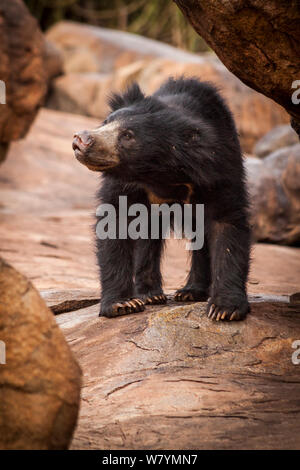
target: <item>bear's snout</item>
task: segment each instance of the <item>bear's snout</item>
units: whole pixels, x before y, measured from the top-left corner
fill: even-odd
[[[118,140],[118,129],[115,123],[102,126],[90,131],[85,130],[75,133],[73,140],[72,147],[74,151],[76,159],[91,170],[96,171],[104,171],[116,166],[120,163],[116,148],[117,138]]]
[[[89,131],[83,131],[74,134],[74,137],[72,146],[74,151],[79,150],[80,152],[84,152],[88,147],[90,147],[93,142],[93,138],[92,137],[88,132]]]

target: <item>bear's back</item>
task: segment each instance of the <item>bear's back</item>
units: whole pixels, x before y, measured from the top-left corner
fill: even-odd
[[[230,111],[227,105],[215,86],[208,82],[202,82],[195,78],[185,78],[181,77],[176,79],[170,78],[152,95],[162,101],[169,106],[175,107],[182,110],[182,114],[189,114],[193,119],[198,118],[209,122],[214,127],[220,131],[220,129],[236,133],[235,125]]]

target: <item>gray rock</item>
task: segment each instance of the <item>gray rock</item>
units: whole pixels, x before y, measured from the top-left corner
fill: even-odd
[[[251,213],[254,238],[259,241],[265,241],[290,245],[299,243],[300,239],[300,143],[289,147],[285,147],[274,152],[262,160],[250,157],[246,159],[246,167],[248,179],[249,190],[251,198]]]
[[[285,125],[280,125],[275,127],[269,132],[260,139],[259,139],[254,148],[254,154],[259,157],[264,157],[272,152],[281,148],[290,146],[299,142],[299,139],[296,133],[289,124]]]

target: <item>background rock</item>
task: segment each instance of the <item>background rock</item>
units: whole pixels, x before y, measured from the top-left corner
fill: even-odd
[[[77,73],[94,72],[109,73],[117,70],[124,65],[128,65],[136,61],[146,57],[151,58],[163,58],[173,60],[179,62],[192,62],[203,63],[202,57],[173,47],[161,42],[140,36],[136,34],[132,34],[122,31],[114,30],[68,21],[61,21],[50,28],[47,33],[47,38],[57,46],[62,52],[64,59],[64,69],[65,73]]]
[[[11,0],[0,3],[0,79],[6,83],[6,104],[1,104],[0,123],[0,144],[3,148],[11,141],[21,138],[26,134],[36,114],[39,107],[43,102],[48,88],[48,83],[51,78],[59,73],[61,65],[58,53],[54,54],[53,48],[46,43],[35,19],[31,16],[21,0]]]
[[[76,424],[79,406],[81,374],[79,367],[54,319],[53,315],[30,282],[2,260],[0,260],[0,336],[6,347],[6,364],[0,366],[0,449],[64,449],[68,447]]]
[[[49,108],[89,115],[102,120],[108,112],[107,97],[112,91],[122,91],[134,80],[138,81],[146,93],[151,94],[170,76],[196,76],[203,80],[211,81],[219,87],[235,116],[244,151],[251,152],[256,140],[277,125],[289,121],[289,117],[280,106],[245,86],[242,82],[232,75],[214,55],[210,54],[199,55],[188,53],[162,43],[127,33],[68,22],[60,22],[48,31],[47,36],[63,52],[66,75],[58,78],[54,81],[51,95],[48,102]]]
[[[246,167],[248,171],[248,181],[251,198],[252,212],[253,233],[256,240],[285,244],[299,244],[300,240],[300,143],[289,147],[285,147],[274,152],[269,155],[262,160],[251,158],[246,158]]]
[[[46,71],[46,74],[48,78],[48,82],[51,82],[52,79],[62,74],[63,70],[63,56],[59,48],[55,44],[50,41],[46,39],[44,45],[44,67]]]
[[[285,108],[293,118],[295,130],[300,128],[300,106],[292,102],[292,82],[299,79],[299,71],[300,61],[298,47],[300,40],[300,10],[297,2],[283,2],[279,0],[272,0],[265,2],[258,0],[236,0],[232,3],[225,0],[215,0],[208,2],[204,0],[174,0],[181,9],[194,28],[207,42],[217,54],[226,67],[249,86],[273,99]]]
[[[264,157],[280,148],[290,146],[299,142],[299,138],[297,134],[290,125],[282,125],[275,127],[269,132],[260,139],[258,141],[255,145],[254,150],[254,154],[259,157]]]

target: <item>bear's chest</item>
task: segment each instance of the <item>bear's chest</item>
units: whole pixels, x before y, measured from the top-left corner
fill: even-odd
[[[165,203],[169,204],[174,203],[190,204],[194,189],[192,183],[179,183],[181,184],[176,184],[158,188],[147,187],[145,188],[148,198],[150,204],[161,204]]]

